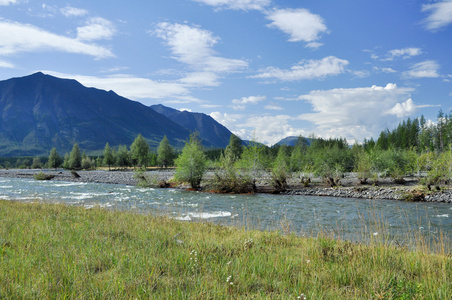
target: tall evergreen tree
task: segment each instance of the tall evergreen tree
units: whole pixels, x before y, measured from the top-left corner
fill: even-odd
[[[82,158],[81,151],[78,144],[76,143],[75,143],[69,155],[69,159],[68,164],[69,169],[80,169],[82,164]]]
[[[57,169],[60,165],[61,163],[61,159],[55,147],[51,149],[50,154],[48,160],[48,167],[53,169]]]

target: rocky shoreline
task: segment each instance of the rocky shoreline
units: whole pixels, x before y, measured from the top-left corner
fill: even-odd
[[[365,199],[398,200],[406,200],[407,195],[413,195],[415,201],[434,202],[452,203],[452,190],[448,189],[428,194],[420,193],[416,191],[416,186],[410,185],[404,186],[400,185],[369,186],[360,186],[356,185],[331,188],[315,186],[307,187],[303,187],[289,182],[289,189],[282,194],[290,195],[321,196]],[[51,180],[64,181],[101,183],[131,185],[136,185],[137,181],[134,177],[134,171],[77,171],[78,177],[74,176],[70,171],[62,170],[21,170],[13,169],[11,170],[0,170],[0,177],[17,178],[27,178],[32,179],[36,173],[41,172],[54,176]],[[174,170],[160,170],[148,172],[149,175],[161,180],[168,181],[174,176]],[[261,183],[258,187],[260,192],[271,193],[272,191],[265,183]],[[349,178],[348,185],[352,185]]]

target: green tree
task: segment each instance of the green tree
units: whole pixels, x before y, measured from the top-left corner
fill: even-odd
[[[116,164],[121,167],[127,167],[131,165],[130,157],[130,153],[126,145],[120,145],[118,149],[116,157],[117,159]]]
[[[289,171],[289,157],[287,153],[288,151],[287,146],[283,145],[284,146],[279,147],[278,153],[273,166],[271,176],[273,186],[277,192],[282,192],[286,190],[288,186],[287,182]]]
[[[92,168],[93,166],[93,162],[90,157],[86,156],[82,158],[82,162],[81,165],[82,169],[88,170]]]
[[[225,150],[225,155],[229,157],[228,158],[231,163],[235,163],[236,161],[240,159],[243,152],[242,140],[238,137],[236,135],[232,134],[230,137],[230,141]]]
[[[33,160],[31,168],[34,169],[41,169],[42,167],[42,163],[40,158],[39,157],[35,157]]]
[[[255,141],[254,136],[251,143],[246,147],[244,149],[240,160],[236,162],[237,168],[248,171],[248,175],[251,180],[253,184],[253,189],[256,190],[256,182],[262,171],[265,167],[266,162],[265,159],[264,146],[261,144]]]
[[[130,148],[131,152],[131,156],[132,158],[136,163],[138,165],[146,167],[150,154],[150,149],[149,145],[141,134],[138,134],[138,135],[135,139]]]
[[[189,142],[187,142],[180,155],[175,162],[176,168],[176,172],[175,176],[176,180],[184,182],[188,182],[192,188],[197,189],[199,188],[204,174],[206,169],[206,158],[203,149],[199,140],[196,134],[191,134]]]
[[[114,163],[114,159],[113,152],[108,142],[107,142],[104,149],[103,153],[104,159],[104,164],[108,165],[110,171],[111,168],[111,165]]]
[[[75,143],[69,155],[68,166],[69,169],[80,169],[82,164],[82,157],[80,149],[78,144],[76,143]]]
[[[167,136],[165,135],[161,141],[158,147],[157,152],[157,162],[158,166],[163,167],[167,167],[172,165],[173,164],[174,156],[174,151],[168,140]]]
[[[48,167],[51,168],[56,169],[60,166],[61,162],[61,159],[55,147],[53,147],[50,152],[50,154],[48,160]]]

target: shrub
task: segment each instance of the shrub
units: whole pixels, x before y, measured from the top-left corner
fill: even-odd
[[[176,170],[175,179],[182,182],[188,182],[193,189],[197,189],[200,187],[202,179],[206,169],[206,158],[202,148],[201,144],[196,135],[191,135],[190,140],[186,144],[182,151],[181,155],[175,160]]]
[[[49,174],[47,174],[43,172],[39,172],[39,173],[34,174],[33,178],[36,180],[50,180],[54,178],[56,176]]]

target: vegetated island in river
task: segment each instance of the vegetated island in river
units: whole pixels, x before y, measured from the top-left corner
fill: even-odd
[[[256,183],[258,193],[274,193],[289,195],[322,196],[350,198],[414,201],[452,203],[452,189],[447,186],[439,188],[435,187],[428,188],[421,185],[417,177],[406,177],[403,184],[395,184],[390,178],[380,178],[377,184],[361,184],[354,173],[347,173],[341,180],[340,186],[334,187],[327,187],[320,178],[315,178],[311,179],[308,185],[299,177],[292,177],[288,180],[286,190],[277,192],[270,182],[270,178],[269,174],[263,174]],[[133,185],[139,184],[139,179],[137,179],[136,172],[130,171],[78,171],[75,173],[70,171],[56,170],[33,170],[12,169],[8,170],[0,170],[0,177],[17,178],[27,178],[32,179],[37,173],[43,173],[47,175],[50,180],[99,183]],[[182,183],[178,183],[173,181],[175,171],[172,169],[161,169],[145,172],[144,174],[155,182],[164,182],[164,187],[170,187],[184,189],[189,189],[188,185]],[[211,172],[207,172],[203,181],[206,184],[203,186],[205,191],[209,191],[207,187],[207,183],[215,174]]]

